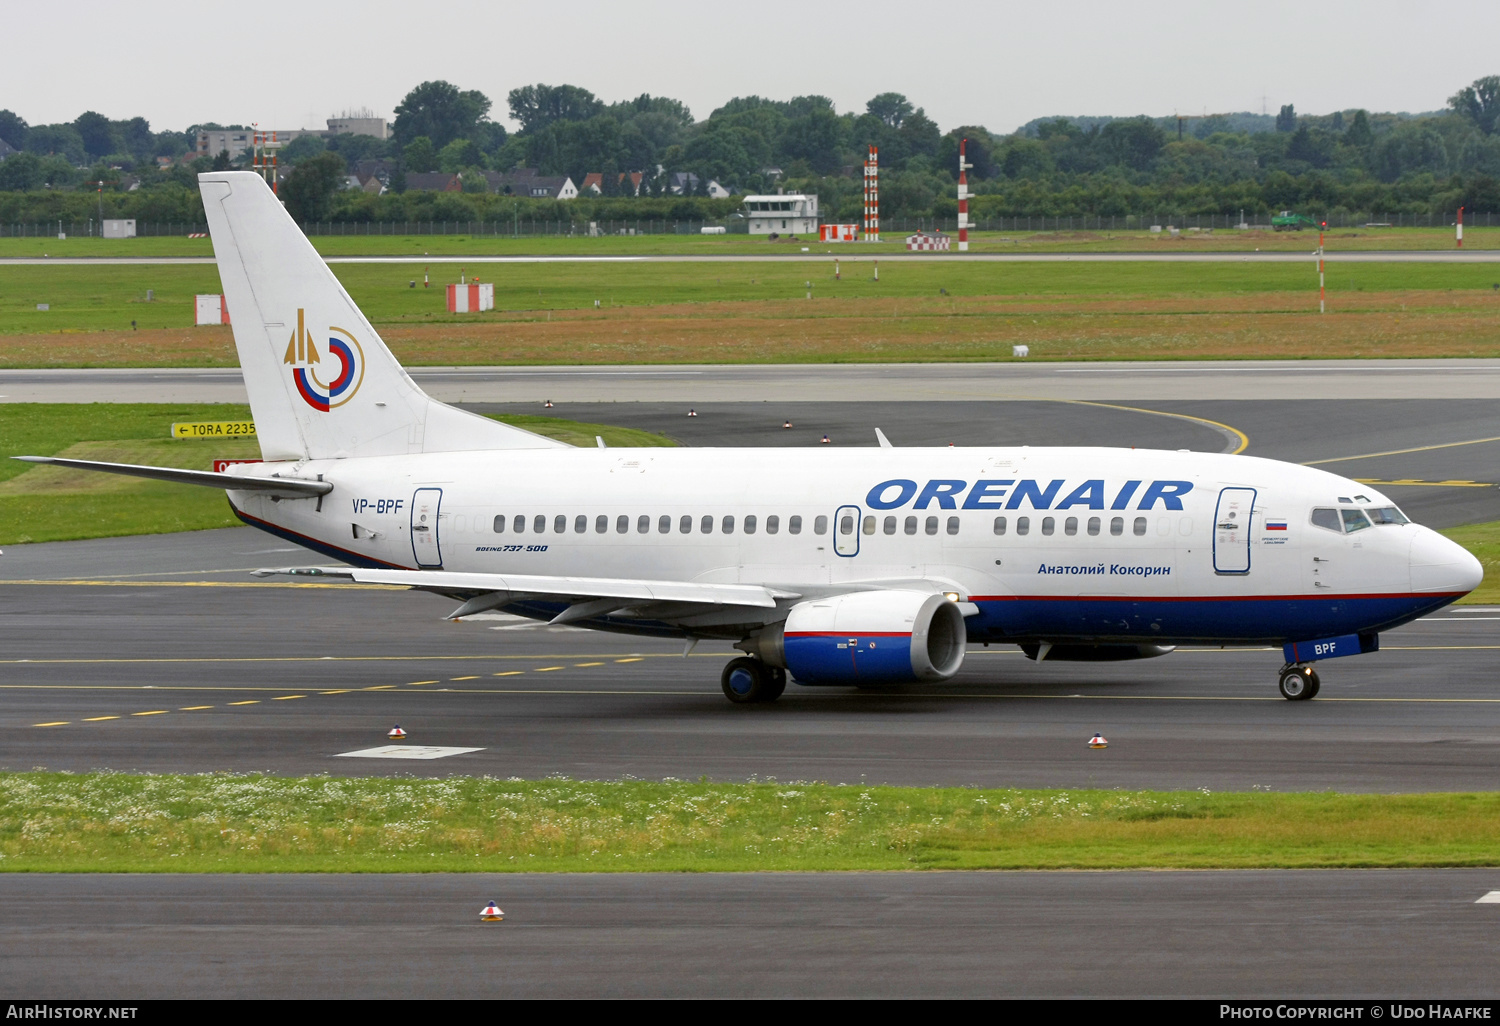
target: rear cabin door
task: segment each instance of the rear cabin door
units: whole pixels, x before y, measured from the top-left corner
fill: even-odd
[[[1253,506],[1256,495],[1256,489],[1243,487],[1229,487],[1221,489],[1215,515],[1213,557],[1215,573],[1244,575],[1250,572],[1250,553]]]
[[[418,567],[425,569],[437,569],[442,567],[439,533],[439,517],[442,492],[441,488],[420,488],[415,491],[411,505],[411,541],[414,558]]]
[[[858,555],[859,549],[861,508],[857,506],[843,506],[838,508],[834,520],[835,550],[837,555],[844,557],[852,557]]]

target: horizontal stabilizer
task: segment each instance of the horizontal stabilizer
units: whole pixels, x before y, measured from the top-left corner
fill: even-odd
[[[188,484],[222,488],[233,491],[251,491],[292,498],[319,496],[330,492],[334,486],[329,482],[290,478],[241,476],[225,473],[91,461],[41,456],[18,456],[11,458],[27,462],[52,465]]]
[[[558,599],[580,604],[605,599],[597,607],[600,611],[643,603],[681,603],[706,606],[730,606],[775,609],[779,600],[800,598],[797,594],[763,586],[647,580],[409,570],[369,569],[350,567],[309,567],[256,570],[254,575],[332,578],[367,584],[398,585],[428,590],[468,600],[453,616],[461,616],[523,598]],[[485,602],[472,600],[485,595]]]

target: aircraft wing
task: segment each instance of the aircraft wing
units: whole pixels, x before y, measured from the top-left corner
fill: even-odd
[[[561,623],[603,616],[620,609],[667,604],[682,609],[725,609],[734,607],[774,610],[780,600],[798,599],[799,594],[762,586],[609,578],[596,578],[345,567],[302,567],[256,570],[254,574],[261,577],[279,575],[350,581],[356,583],[405,586],[434,592],[464,601],[447,619],[456,619],[521,600],[538,599],[568,601],[569,606],[550,622]]]
[[[44,456],[15,456],[16,460],[181,483],[223,488],[227,490],[266,492],[275,496],[299,498],[328,494],[334,486],[327,482],[303,479],[233,475],[224,473],[82,460]]]

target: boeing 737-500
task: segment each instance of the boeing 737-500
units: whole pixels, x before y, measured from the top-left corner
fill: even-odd
[[[1125,660],[1164,655],[1179,645],[1282,647],[1279,689],[1288,700],[1312,699],[1320,687],[1315,661],[1377,650],[1379,633],[1433,612],[1476,588],[1483,571],[1469,551],[1405,517],[1395,503],[1372,487],[1321,470],[1250,456],[1105,448],[909,448],[901,447],[774,449],[577,448],[434,401],[417,387],[263,180],[250,171],[201,174],[201,193],[264,462],[205,472],[38,457],[23,459],[222,488],[242,521],[341,563],[260,572],[409,587],[450,597],[455,618],[491,610],[600,630],[727,642],[742,652],[722,670],[722,691],[732,703],[772,702],[788,684],[861,687],[945,681],[960,671],[968,644],[1015,644],[1034,660]]]

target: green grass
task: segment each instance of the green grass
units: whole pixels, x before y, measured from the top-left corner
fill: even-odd
[[[685,303],[805,300],[809,280],[816,298],[885,298],[950,296],[1137,298],[1286,294],[1288,309],[1304,310],[1317,282],[1314,264],[1176,263],[997,264],[969,263],[887,263],[874,282],[869,262],[853,263],[841,260],[842,280],[834,281],[832,257],[820,264],[552,264],[476,265],[463,270],[495,284],[496,318],[506,311],[591,310],[596,299],[608,307],[645,307]],[[182,328],[193,326],[193,295],[221,291],[214,266],[29,265],[4,268],[0,297],[0,335],[83,331]],[[333,270],[371,321],[378,324],[481,323],[492,316],[447,314],[443,284],[459,278],[460,268],[441,264],[430,268],[433,288],[422,288],[422,263],[387,265],[333,265]],[[1415,307],[1449,305],[1454,293],[1490,292],[1500,276],[1496,267],[1472,264],[1332,263],[1327,268],[1327,290],[1348,308],[1351,293],[1419,290],[1432,293]]]
[[[481,235],[319,235],[311,237],[312,244],[324,255],[471,255],[721,255],[740,254],[800,256],[803,244],[814,252],[831,250],[849,255],[904,252],[905,231],[884,233],[882,242],[831,245],[814,241],[776,242],[746,235],[658,235],[589,237]],[[1141,231],[1079,229],[1075,231],[971,231],[971,252],[1021,252],[1298,251],[1316,246],[1316,232],[1284,233],[1248,232],[1220,229],[1208,234],[1185,231],[1177,237]],[[121,257],[212,256],[211,240],[180,236],[109,240],[76,235],[60,242],[53,236],[0,239],[0,258],[43,257]],[[1446,250],[1454,248],[1454,230],[1450,228],[1334,229],[1325,234],[1329,248],[1360,250]],[[1500,247],[1500,229],[1466,226],[1465,248],[1484,249]]]
[[[1463,546],[1478,558],[1484,569],[1484,580],[1477,589],[1461,600],[1461,604],[1500,604],[1500,522],[1490,522],[1447,529],[1441,533]]]
[[[259,458],[259,447],[250,439],[223,441],[173,440],[167,434],[173,421],[214,421],[250,419],[249,408],[234,404],[99,404],[0,404],[0,464],[0,545],[207,529],[239,525],[220,490],[24,463],[7,458],[16,455],[65,455],[73,458],[211,470],[214,458]],[[496,418],[574,445],[593,447],[599,435],[612,447],[675,445],[671,439],[644,431],[537,416],[509,415]]]
[[[1061,791],[828,785],[823,783],[593,782],[475,778],[414,779],[32,772],[0,774],[0,871],[330,872],[495,871],[656,871],[1406,867],[1500,865],[1500,794],[1365,795],[1116,791]]]

